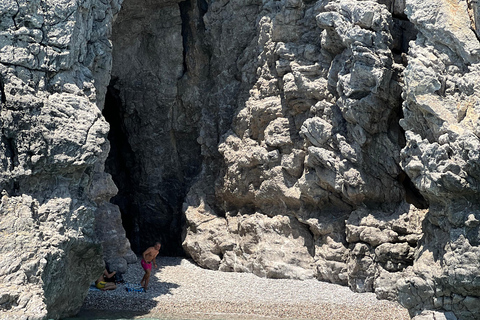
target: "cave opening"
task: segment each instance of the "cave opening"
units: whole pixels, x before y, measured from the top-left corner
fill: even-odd
[[[191,185],[201,169],[202,163],[201,147],[197,141],[199,129],[198,123],[199,115],[195,105],[188,105],[183,101],[185,86],[179,85],[187,70],[186,57],[186,37],[189,33],[185,31],[187,14],[179,4],[165,3],[160,5],[153,3],[141,3],[131,0],[126,0],[113,26],[112,33],[112,71],[111,80],[107,90],[103,114],[110,126],[108,137],[110,144],[110,151],[105,164],[105,171],[111,174],[119,192],[110,201],[120,209],[124,229],[134,252],[139,254],[159,240],[162,244],[161,255],[185,256],[182,246],[182,236],[185,226],[185,219],[182,209],[183,202]]]
[[[429,208],[429,204],[427,199],[423,197],[423,196],[420,192],[407,174],[403,171],[401,171],[397,178],[403,187],[405,191],[405,201],[410,204],[414,205],[417,209],[425,209]]]
[[[119,96],[119,91],[112,82],[108,87],[103,114],[110,126],[108,137],[111,147],[105,166],[106,172],[110,173],[118,189],[117,195],[112,198],[111,202],[119,207],[121,212],[122,222],[133,251],[138,254],[157,241],[162,242],[162,254],[173,256],[184,256],[181,237],[185,222],[181,207],[191,182],[191,178],[198,173],[199,164],[192,164],[180,175],[165,174],[161,176],[156,173],[156,183],[144,180],[148,173],[144,168],[145,157],[145,150],[137,146],[132,146],[130,142],[132,138],[123,118],[125,108]]]
[[[133,231],[135,226],[134,217],[129,212],[128,206],[132,200],[130,196],[133,192],[132,188],[133,184],[131,180],[134,157],[135,156],[129,143],[127,134],[122,127],[121,102],[118,91],[114,87],[114,82],[113,78],[107,89],[104,108],[102,112],[106,120],[110,125],[110,130],[108,134],[108,139],[110,143],[110,151],[105,163],[106,171],[111,174],[114,181],[118,189],[117,195],[112,198],[111,202],[117,205],[121,208],[121,216],[126,235],[132,245],[132,249],[138,245]]]

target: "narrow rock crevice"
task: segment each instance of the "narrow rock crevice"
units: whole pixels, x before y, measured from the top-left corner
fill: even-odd
[[[6,103],[5,86],[5,85],[1,77],[0,78],[0,99],[1,103]]]
[[[393,15],[394,19],[394,23],[392,29],[392,33],[393,41],[392,50],[397,66],[393,71],[392,79],[396,82],[395,96],[398,96],[398,106],[389,119],[389,135],[391,140],[396,143],[401,149],[405,147],[406,141],[405,130],[399,124],[400,119],[404,119],[403,108],[403,100],[401,96],[403,85],[403,72],[408,63],[406,59],[410,45],[410,41],[415,41],[418,31],[413,23],[409,21],[405,14],[402,12]],[[409,177],[403,170],[399,169],[400,173],[397,177],[397,179],[404,189],[406,202],[411,204],[420,209],[427,209],[429,206],[428,202],[416,187]]]
[[[407,19],[401,19],[394,17],[393,22],[392,31],[393,42],[392,51],[394,55],[400,55],[408,53],[409,46],[409,42],[416,39],[418,31],[415,27],[413,23],[412,23]]]
[[[188,40],[192,35],[189,27],[190,21],[190,17],[188,13],[191,9],[192,3],[191,5],[191,0],[187,0],[179,3],[180,14],[182,22],[182,31],[181,31],[183,43],[183,75],[185,75],[188,71],[187,56],[187,52],[189,44]]]
[[[18,152],[16,147],[15,142],[13,138],[7,138],[6,145],[7,147],[6,154],[10,159],[11,161],[10,166],[10,170],[13,170],[18,164]]]
[[[119,191],[116,196],[112,198],[111,202],[119,206],[121,213],[122,221],[126,234],[132,245],[139,245],[134,236],[135,224],[135,219],[133,215],[128,213],[131,212],[127,209],[133,193],[132,187],[134,186],[131,176],[135,173],[131,171],[135,166],[136,159],[128,140],[128,136],[122,123],[122,108],[118,90],[114,88],[116,79],[113,79],[108,87],[103,111],[103,115],[110,125],[110,130],[108,136],[110,143],[110,152],[105,164],[106,172],[110,173]]]

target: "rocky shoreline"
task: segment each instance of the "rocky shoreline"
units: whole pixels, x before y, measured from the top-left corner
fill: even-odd
[[[121,317],[140,318],[187,319],[327,319],[331,320],[340,319],[344,320],[365,319],[403,320],[410,319],[407,310],[393,302],[377,300],[373,293],[354,293],[346,287],[318,281],[314,279],[302,280],[261,278],[249,273],[234,273],[214,271],[201,268],[187,259],[168,257],[159,257],[157,263],[159,268],[153,271],[150,286],[146,293],[127,292],[126,287],[130,284],[139,282],[143,273],[139,263],[129,265],[127,272],[124,276],[125,284],[119,284],[115,291],[104,291],[90,290],[79,316],[84,318]]]

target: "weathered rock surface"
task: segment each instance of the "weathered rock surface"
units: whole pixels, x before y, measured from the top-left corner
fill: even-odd
[[[3,191],[0,207],[0,318],[5,319],[32,319],[57,318],[75,314],[81,306],[91,281],[97,278],[104,268],[101,245],[97,237],[94,225],[98,206],[103,207],[116,190],[111,185],[111,178],[102,171],[109,145],[106,138],[109,127],[101,113],[111,62],[111,45],[108,39],[113,16],[119,9],[120,1],[72,1],[7,0],[0,3],[0,123],[1,127],[0,146],[0,187]],[[124,253],[128,255],[128,248],[124,248]]]
[[[478,205],[478,105],[477,72],[479,40],[476,36],[478,5],[472,1],[293,1],[250,3],[256,12],[255,29],[249,31],[250,41],[239,55],[234,56],[236,77],[241,82],[232,126],[224,132],[218,147],[224,163],[214,186],[202,181],[193,186],[184,206],[188,228],[183,246],[200,265],[214,269],[253,272],[262,276],[303,278],[312,277],[348,285],[355,291],[375,291],[379,298],[397,299],[410,310],[412,316],[425,317],[442,314],[445,318],[474,319],[478,313]],[[212,30],[239,9],[233,1],[218,8],[214,2],[204,17],[206,30]],[[268,243],[269,251],[258,245],[261,241]],[[214,201],[207,193],[215,187]],[[238,26],[241,36],[247,27]]]
[[[398,299],[416,319],[477,319],[480,312],[480,263],[479,162],[480,138],[478,77],[480,72],[479,9],[477,1],[361,0],[280,0],[138,1],[126,0],[112,28],[113,49],[108,39],[114,15],[119,11],[121,1],[1,1],[0,5],[1,188],[5,190],[0,206],[0,228],[2,235],[0,274],[0,305],[7,318],[39,319],[75,313],[89,284],[103,268],[102,254],[110,268],[120,271],[136,259],[125,234],[138,254],[157,240],[163,241],[162,254],[188,254],[202,267],[226,271],[251,272],[263,277],[307,279],[311,278],[343,284],[358,292],[374,291],[380,299]]]
[[[478,280],[479,260],[479,213],[478,209],[479,163],[479,101],[478,74],[480,58],[480,44],[475,33],[479,25],[474,13],[478,11],[478,4],[474,2],[455,1],[439,2],[432,6],[420,1],[406,1],[406,14],[420,32],[409,52],[409,62],[405,72],[404,100],[403,108],[405,116],[401,123],[406,132],[406,144],[401,153],[401,165],[417,187],[431,204],[423,228],[424,235],[419,244],[414,265],[409,275],[397,282],[400,301],[418,314],[423,309],[437,310],[445,314],[445,319],[477,319],[480,312],[480,289]]]
[[[216,211],[199,190],[207,188],[201,184],[191,190],[192,197],[187,197],[186,216],[189,227],[183,247],[204,267],[253,272],[268,276],[258,264],[262,263],[268,271],[270,261],[283,261],[279,265],[280,272],[272,272],[271,277],[313,277],[347,285],[358,291],[373,291],[373,281],[383,264],[391,273],[401,271],[412,263],[415,245],[421,234],[420,227],[398,227],[406,219],[422,220],[417,211],[402,203],[406,193],[401,181],[405,175],[399,167],[402,132],[397,122],[400,115],[401,73],[403,66],[395,63],[391,30],[393,18],[385,6],[374,2],[334,1],[312,3],[286,2],[279,6],[257,3],[256,29],[237,66],[244,94],[237,104],[238,108],[231,129],[223,135],[218,148],[225,164],[216,183]],[[220,23],[220,15],[212,10],[205,14],[206,27]],[[258,238],[270,243],[268,253],[257,247]],[[292,233],[283,224],[296,231],[297,245],[287,240]],[[245,228],[244,223],[257,220],[258,228]],[[235,8],[230,2],[219,11],[226,12]],[[288,242],[292,250],[281,244]],[[425,202],[420,195],[417,202]]]

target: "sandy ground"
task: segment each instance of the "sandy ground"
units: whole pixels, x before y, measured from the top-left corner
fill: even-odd
[[[233,319],[244,320],[269,319],[274,320],[283,319],[364,320],[410,320],[407,310],[393,302],[377,300],[373,293],[354,293],[345,287],[315,280],[268,279],[245,273],[229,273],[202,269],[187,259],[167,257],[158,257],[157,262],[158,268],[152,271],[152,277],[147,292],[129,292],[125,289],[139,283],[144,273],[139,263],[130,265],[124,277],[126,284],[119,284],[115,291],[90,290],[79,317],[91,319],[111,318],[116,319]]]

